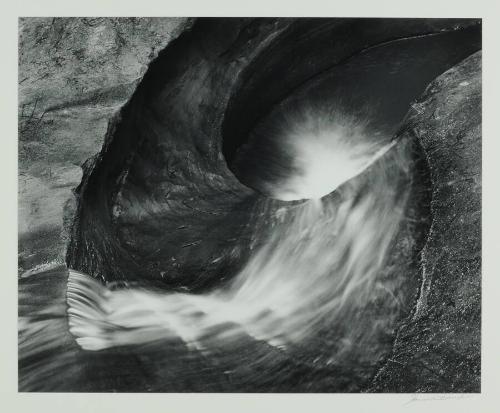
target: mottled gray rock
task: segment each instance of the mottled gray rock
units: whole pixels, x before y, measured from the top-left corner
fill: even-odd
[[[480,392],[481,262],[481,51],[445,73],[430,84],[422,98],[413,106],[407,118],[408,134],[419,139],[426,153],[431,174],[433,192],[431,206],[433,219],[430,233],[422,254],[423,279],[420,293],[413,316],[399,331],[393,353],[384,369],[380,371],[374,383],[373,391],[432,392]]]
[[[19,274],[64,262],[67,241],[64,220],[71,222],[75,201],[71,191],[80,183],[82,175],[81,164],[100,150],[103,143],[108,121],[131,96],[151,61],[170,41],[191,24],[190,20],[178,18],[21,18],[19,22]],[[64,207],[69,208],[65,216]]]

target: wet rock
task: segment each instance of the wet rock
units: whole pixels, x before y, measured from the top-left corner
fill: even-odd
[[[81,165],[101,149],[109,120],[131,96],[150,63],[161,49],[192,23],[187,19],[145,18],[21,18],[19,24],[19,274],[29,273],[64,261],[68,238],[65,223],[71,224],[75,205],[72,190],[80,183],[82,175]]]
[[[437,54],[449,56],[439,70],[429,70],[421,85],[402,99],[395,99],[400,113],[390,124],[396,128],[412,97],[417,98],[431,79],[479,48],[479,27],[474,20],[429,20],[329,19],[319,22],[313,19],[200,19],[186,32],[166,48],[150,68],[143,82],[108,133],[105,147],[89,164],[79,190],[79,208],[68,255],[69,266],[106,281],[144,279],[160,282],[170,288],[200,289],[218,283],[221,275],[231,275],[243,264],[249,245],[248,227],[256,211],[264,213],[266,219],[283,204],[271,200],[239,181],[231,169],[232,155],[248,139],[251,129],[287,96],[316,75],[338,67],[342,73],[343,62],[379,44],[386,44],[396,38],[421,38],[420,33],[437,33],[428,40],[439,45]],[[403,88],[409,82],[400,77],[391,82],[384,78],[394,89]],[[261,173],[259,159],[252,158],[252,175]],[[266,238],[269,226],[264,225],[259,238]],[[366,83],[359,95],[364,98],[368,93]],[[452,41],[440,42],[450,36]],[[217,260],[217,265],[206,266]],[[427,43],[423,49],[428,53]]]
[[[308,22],[280,21],[201,21],[197,31],[186,31],[177,44],[168,42],[189,25],[186,20],[127,19],[41,19],[32,24],[21,22],[20,116],[20,272],[41,270],[44,263],[63,263],[68,241],[68,228],[74,224],[68,264],[106,282],[121,282],[126,286],[137,277],[160,282],[164,290],[207,288],[220,272],[234,273],[231,263],[242,263],[247,252],[254,246],[245,231],[251,217],[268,232],[279,204],[272,204],[239,182],[226,166],[227,152],[236,149],[259,116],[309,75],[312,60],[320,71],[368,45],[393,38],[456,26],[447,21],[411,22],[399,21],[389,29],[378,22],[326,22],[319,33],[344,33],[344,41],[336,43],[335,53],[329,54],[332,35],[316,50],[305,40],[299,49],[309,57],[298,56],[296,44],[279,56],[280,43],[260,54],[283,30],[292,37],[302,33]],[[30,390],[114,391],[363,391],[392,347],[394,329],[418,292],[419,268],[412,260],[424,240],[413,235],[426,230],[416,224],[399,243],[383,283],[396,292],[405,304],[394,319],[385,319],[386,304],[377,302],[363,321],[368,327],[379,316],[382,327],[372,347],[359,346],[338,364],[326,365],[299,356],[294,358],[261,342],[246,340],[236,349],[227,344],[215,358],[188,352],[180,342],[160,343],[149,348],[115,349],[92,355],[78,348],[67,330],[65,307],[66,270],[64,265],[22,280],[20,311],[32,328],[24,338],[30,351],[39,348],[38,326],[49,325],[57,343],[50,343],[50,350],[34,359],[29,351],[21,357],[20,387]],[[373,390],[404,391],[444,389],[444,378],[452,377],[448,388],[459,390],[474,389],[468,378],[478,367],[478,262],[471,259],[471,250],[461,240],[478,241],[470,234],[458,234],[459,230],[476,232],[477,198],[464,196],[473,181],[480,187],[480,177],[470,164],[481,155],[468,149],[479,132],[469,133],[465,126],[474,108],[463,104],[465,95],[477,106],[477,83],[472,70],[454,69],[447,82],[436,81],[408,118],[414,129],[408,133],[408,140],[420,139],[432,166],[434,227],[423,255],[424,281],[414,318],[401,329],[392,355],[374,381]],[[136,89],[145,67],[165,44],[170,43]],[[337,337],[318,340],[326,353],[335,347]],[[276,82],[267,75],[278,69],[287,74],[286,81]],[[350,24],[366,31],[356,40],[346,28]],[[78,185],[79,205],[75,205],[71,189]],[[416,175],[416,186],[427,186],[427,179]],[[71,377],[57,374],[71,363]],[[457,221],[451,219],[452,210],[462,212]],[[426,204],[412,216],[426,215]],[[458,183],[469,172],[476,178]],[[398,273],[402,261],[410,272]],[[438,365],[440,378],[429,373]],[[473,87],[462,95],[458,87]],[[469,171],[456,178],[452,171]],[[87,158],[82,179],[80,166]],[[254,357],[255,363],[241,362]],[[266,367],[266,377],[259,374]]]
[[[418,138],[427,156],[432,182],[432,227],[422,254],[423,277],[420,294],[412,316],[399,331],[393,352],[386,365],[379,373],[374,382],[372,391],[429,392],[480,392],[481,260],[481,52],[477,52],[442,75],[429,85],[421,99],[414,104],[407,118],[408,135]]]

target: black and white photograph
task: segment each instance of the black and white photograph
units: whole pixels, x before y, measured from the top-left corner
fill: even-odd
[[[436,17],[98,17],[18,17],[17,324],[17,385],[19,393],[367,393],[480,394],[482,387],[482,17],[458,17],[453,13]]]

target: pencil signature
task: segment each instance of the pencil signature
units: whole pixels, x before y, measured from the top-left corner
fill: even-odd
[[[470,394],[415,394],[403,405],[407,405],[413,402],[441,401],[442,400],[453,400],[471,398],[476,395]]]

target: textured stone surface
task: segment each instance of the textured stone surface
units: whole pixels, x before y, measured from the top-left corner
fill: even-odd
[[[67,240],[64,223],[65,217],[71,223],[74,204],[72,190],[82,180],[81,164],[99,151],[103,143],[108,121],[131,96],[153,57],[191,23],[187,19],[156,18],[21,18],[19,22],[19,273],[64,262]]]
[[[249,243],[241,233],[250,216],[259,216],[262,199],[239,183],[228,170],[222,155],[221,124],[231,93],[243,93],[244,98],[232,103],[232,122],[225,135],[242,137],[240,120],[251,123],[259,110],[267,109],[284,90],[266,87],[268,66],[258,73],[258,63],[276,64],[288,76],[283,88],[296,84],[310,69],[308,59],[296,58],[296,70],[288,72],[289,59],[278,59],[272,49],[248,72],[241,71],[253,59],[252,50],[265,47],[275,31],[291,23],[241,24],[241,28],[214,24],[209,37],[203,31],[177,47],[177,53],[157,64],[131,100],[131,96],[154,55],[190,23],[180,19],[31,19],[20,22],[20,272],[41,270],[46,263],[63,263],[68,241],[67,229],[75,217],[72,189],[82,181],[80,165],[89,157],[80,189],[80,209],[69,263],[106,281],[130,280],[133,273],[164,282],[163,287],[192,287],[222,269],[217,253],[241,262],[241,251],[226,255],[226,243],[237,237],[242,245]],[[478,251],[480,173],[477,169],[480,120],[477,116],[480,81],[475,71],[480,63],[477,59],[437,80],[408,118],[414,129],[406,137],[420,140],[429,157],[434,187],[433,207],[434,227],[423,255],[424,283],[413,320],[401,329],[392,355],[373,383],[374,391],[477,390],[479,381],[479,264]],[[222,348],[216,358],[188,353],[179,342],[145,349],[114,349],[101,353],[82,352],[67,331],[65,308],[65,266],[20,280],[20,313],[31,317],[31,334],[24,337],[27,350],[21,359],[20,384],[26,390],[107,391],[361,391],[392,346],[392,325],[384,326],[385,339],[369,349],[361,366],[357,357],[337,366],[313,366],[263,343],[246,341],[239,348]],[[418,268],[413,266],[410,274],[400,274],[391,288],[411,297],[418,289]],[[381,42],[402,31],[409,35],[423,29],[400,21],[392,32],[369,36],[371,42]],[[324,67],[334,63],[329,55],[307,47],[307,41],[301,46]],[[367,44],[361,40],[337,51],[341,57]],[[39,338],[39,328],[60,339],[55,344]],[[106,131],[108,121],[126,101],[130,102]],[[208,259],[218,264],[201,275],[198,271]],[[266,366],[266,377],[251,376]],[[422,23],[426,31],[442,23]],[[476,129],[469,133],[467,122],[476,122]],[[163,273],[176,275],[170,280],[163,280]],[[477,246],[472,250],[465,240]]]
[[[480,392],[481,262],[481,52],[478,52],[442,75],[430,84],[422,98],[412,108],[406,120],[409,126],[408,135],[418,137],[426,153],[431,174],[433,192],[431,205],[433,219],[430,233],[422,254],[423,277],[421,290],[412,319],[400,329],[393,352],[386,366],[379,374],[374,383],[373,391],[434,392]]]

